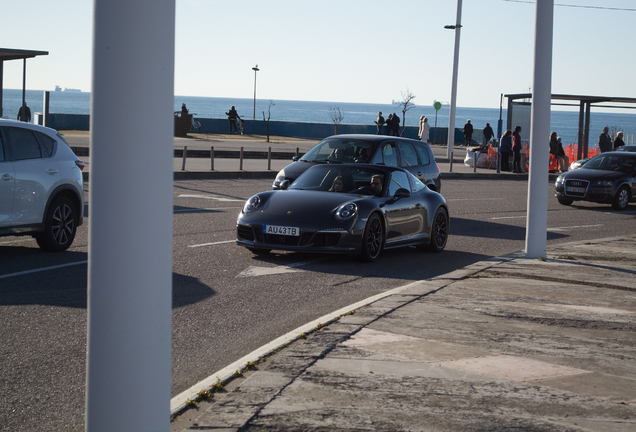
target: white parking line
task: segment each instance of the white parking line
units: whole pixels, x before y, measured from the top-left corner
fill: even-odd
[[[0,279],[18,276],[35,273],[44,271],[53,270],[57,269],[77,265],[86,264],[89,262],[86,260],[84,261],[64,264],[36,269],[18,272],[4,275],[0,275]]]
[[[230,243],[234,243],[237,241],[235,240],[230,240],[228,241],[222,241],[218,242],[208,243],[194,245],[190,245],[187,247],[193,248],[198,247],[215,245],[222,244]]]
[[[516,216],[498,217],[493,217],[489,219],[491,220],[495,220],[508,219],[525,218],[526,218],[526,215],[521,215],[523,216]]]
[[[595,225],[584,225],[578,226],[562,227],[548,228],[547,231],[563,231],[571,229],[590,228],[602,227],[605,224],[597,224]]]
[[[195,212],[204,210],[209,211],[215,211],[233,209],[239,209],[242,207],[225,207],[221,208],[198,208],[192,209],[174,210],[173,214],[174,213]]]
[[[210,199],[219,201],[224,202],[244,202],[247,200],[243,199],[234,199],[219,197],[208,195],[193,195],[184,194],[177,196],[180,198],[193,198],[206,199]]]
[[[466,198],[462,199],[447,199],[447,202],[454,201],[479,201],[498,200],[504,200],[504,198]]]

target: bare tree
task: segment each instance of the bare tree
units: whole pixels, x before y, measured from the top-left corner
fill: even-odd
[[[342,121],[344,118],[344,112],[341,111],[338,106],[334,106],[336,107],[329,107],[329,111],[332,121],[335,126],[335,133],[337,136],[338,132],[338,126]]]
[[[271,99],[268,108],[268,116],[266,120],[264,111],[262,112],[263,114],[263,120],[265,124],[266,128],[267,140],[267,142],[270,142],[269,121],[270,123],[271,113],[271,107],[275,105]]]
[[[411,102],[416,96],[410,92],[407,87],[406,92],[401,92],[402,100],[398,106],[401,108],[403,116],[402,119],[403,123],[402,124],[402,130],[400,136],[404,135],[406,124],[406,120],[405,118],[406,112],[415,107],[415,104]]]

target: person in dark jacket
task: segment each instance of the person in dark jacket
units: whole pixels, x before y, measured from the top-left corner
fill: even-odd
[[[26,122],[30,122],[31,120],[31,113],[30,109],[25,102],[23,106],[20,107],[17,116],[17,120]]]
[[[624,133],[621,131],[620,130],[617,134],[616,138],[615,138],[613,146],[614,150],[618,149],[620,147],[625,145],[624,141],[623,140]]]
[[[513,173],[523,173],[521,166],[521,152],[522,148],[520,134],[521,130],[522,130],[520,126],[516,126],[513,135],[513,143],[512,147],[513,155]]]
[[[391,114],[389,114],[386,120],[386,123],[387,135],[392,136],[393,134],[393,115]]]
[[[605,127],[602,134],[600,134],[598,142],[598,147],[601,153],[607,152],[608,151],[612,151],[612,143],[611,139],[609,135],[609,131],[608,127]]]
[[[508,128],[504,133],[500,140],[499,148],[500,156],[500,170],[506,172],[510,171],[509,165],[510,153],[512,146],[512,133]]]
[[[394,114],[393,112],[393,124],[392,122],[393,130],[393,135],[396,136],[400,136],[399,130],[400,126],[400,119],[395,112]]]
[[[494,138],[494,132],[489,123],[486,123],[486,125],[484,129],[483,128],[484,144],[488,144],[488,143],[493,136]]]
[[[464,126],[462,131],[465,136],[465,145],[469,147],[472,139],[473,131],[473,127],[469,118]]]
[[[377,126],[377,135],[381,135],[383,126],[385,124],[385,120],[383,116],[382,117],[382,112],[379,112],[376,120],[374,120],[374,122]]]
[[[230,134],[231,132],[232,134],[232,128],[234,128],[235,133],[239,133],[238,132],[236,124],[236,120],[240,118],[234,106],[231,106],[231,107],[230,111],[225,113],[228,117]]]

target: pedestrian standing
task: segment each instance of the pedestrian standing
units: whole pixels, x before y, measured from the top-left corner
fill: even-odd
[[[419,139],[424,142],[428,142],[430,129],[430,125],[428,124],[428,120],[426,116],[421,116],[420,119],[418,135]]]
[[[613,146],[614,150],[618,149],[620,147],[625,145],[624,141],[623,140],[624,133],[621,131],[620,130],[617,134],[616,138],[615,138]]]
[[[521,164],[521,152],[522,148],[520,134],[522,130],[520,126],[516,126],[513,135],[513,143],[512,147],[513,155],[513,173],[522,173]]]
[[[393,121],[392,125],[393,131],[393,135],[397,137],[398,136],[400,136],[399,130],[400,126],[400,119],[395,112],[394,114],[393,112]]]
[[[489,123],[486,123],[486,125],[484,129],[483,128],[484,144],[487,145],[491,138],[495,136],[494,132]]]
[[[389,114],[386,120],[386,123],[387,135],[392,136],[393,134],[393,115],[391,114]]]
[[[598,144],[597,144],[600,151],[602,153],[613,150],[612,149],[612,142],[609,133],[608,127],[605,127],[599,137]]]
[[[230,111],[225,113],[228,117],[230,134],[232,133],[232,129],[234,129],[234,133],[238,133],[237,127],[236,124],[237,119],[241,120],[240,119],[240,117],[237,112],[234,106],[231,106],[231,107]]]
[[[462,131],[465,136],[465,145],[469,147],[472,139],[473,131],[473,126],[470,119],[468,119],[466,124],[464,126]]]
[[[562,173],[568,170],[570,161],[568,156],[566,156],[565,152],[562,145],[562,141],[561,136],[557,137],[557,162],[559,163],[560,169]]]
[[[17,115],[17,119],[18,121],[29,122],[31,121],[31,113],[30,109],[27,105],[25,101],[24,104],[20,107]]]
[[[510,152],[512,148],[512,133],[508,128],[504,133],[500,139],[499,147],[500,157],[500,170],[506,172],[510,171],[509,163],[510,157]]]
[[[383,116],[382,117],[382,112],[379,112],[376,120],[374,120],[374,122],[377,126],[377,135],[381,135],[383,126],[385,124],[385,120]]]

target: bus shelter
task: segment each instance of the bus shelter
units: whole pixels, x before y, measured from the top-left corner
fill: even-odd
[[[551,94],[551,105],[556,106],[579,106],[578,133],[578,141],[577,160],[588,158],[590,118],[591,107],[599,108],[636,109],[636,98],[599,96],[572,95],[558,94]],[[511,128],[513,112],[516,107],[528,105],[532,98],[532,93],[524,93],[522,94],[511,94],[505,95],[508,101],[507,108],[507,122],[508,128]]]
[[[0,48],[0,117],[3,117],[3,108],[2,104],[3,96],[3,87],[4,61],[15,60],[23,60],[23,73],[22,96],[22,107],[25,103],[26,81],[26,59],[42,55],[49,55],[48,51],[38,51],[28,50],[12,49]]]

